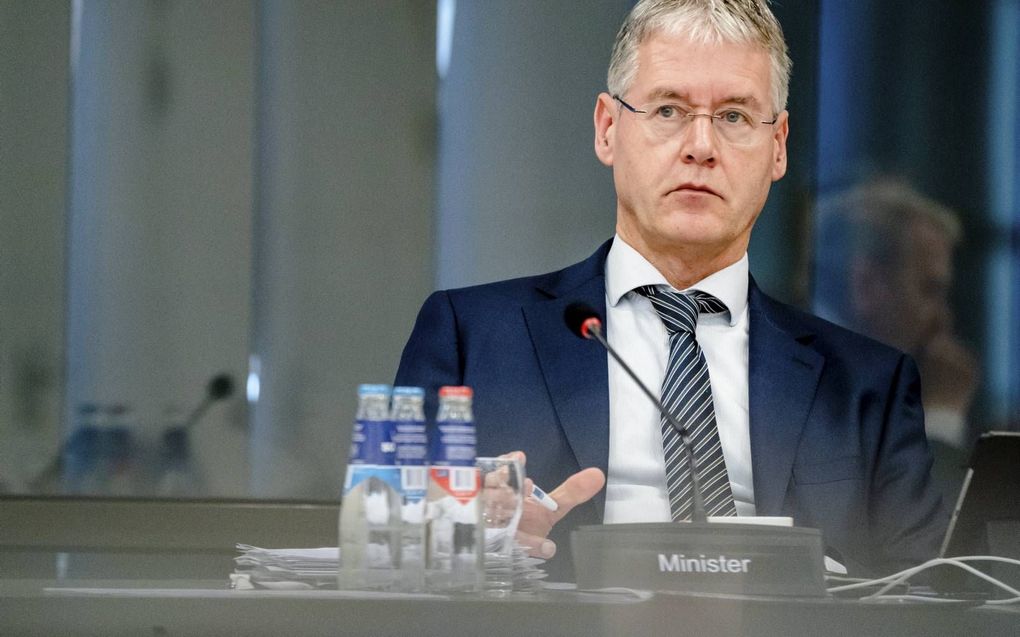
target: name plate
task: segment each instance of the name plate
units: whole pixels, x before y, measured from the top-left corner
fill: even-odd
[[[777,596],[818,597],[826,595],[823,573],[823,552],[821,534],[817,529],[776,527],[744,524],[718,523],[663,523],[603,525],[578,527],[572,534],[572,548],[578,589],[625,587],[650,590]]]

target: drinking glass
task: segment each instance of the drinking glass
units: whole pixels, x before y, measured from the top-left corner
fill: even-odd
[[[485,543],[485,591],[493,596],[504,596],[512,592],[515,554],[518,550],[515,535],[523,510],[524,467],[518,458],[509,457],[481,457],[477,459],[482,481],[481,501]]]

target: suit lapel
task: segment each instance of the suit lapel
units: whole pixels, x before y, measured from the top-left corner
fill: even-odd
[[[813,402],[824,357],[808,345],[814,336],[794,322],[778,305],[759,290],[752,279],[749,296],[749,406],[752,461],[756,508],[759,515],[779,515],[790,480],[800,435]]]
[[[605,290],[604,265],[608,242],[588,260],[566,271],[563,277],[543,287],[543,292],[552,298],[523,307],[523,312],[548,392],[562,428],[580,468],[597,467],[608,472],[609,421],[608,372],[607,353],[595,342],[584,340],[572,334],[564,323],[563,315],[566,307],[576,301],[587,303],[605,316]],[[604,505],[604,492],[600,492],[595,500],[600,516]]]
[[[752,279],[749,291],[749,401],[751,446],[756,508],[760,515],[779,515],[791,476],[799,437],[808,416],[825,358],[811,347],[812,333],[790,317],[777,303],[762,293]],[[579,467],[598,467],[608,474],[609,421],[608,368],[607,354],[598,344],[575,337],[565,326],[562,316],[566,306],[575,301],[587,303],[606,316],[604,266],[610,243],[606,242],[590,259],[562,272],[560,278],[540,287],[548,299],[524,307],[523,311],[529,332],[552,403]],[[604,509],[604,489],[595,498],[600,518]]]

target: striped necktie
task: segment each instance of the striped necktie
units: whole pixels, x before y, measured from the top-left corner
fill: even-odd
[[[661,401],[666,410],[689,432],[705,501],[705,510],[709,516],[736,516],[734,502],[720,442],[711,391],[709,372],[705,357],[696,339],[695,330],[699,313],[721,313],[727,310],[726,306],[714,296],[698,291],[683,294],[664,288],[645,286],[636,291],[649,298],[669,333],[670,352],[661,392]],[[666,481],[672,520],[690,520],[693,506],[692,482],[680,433],[664,418],[660,418],[666,471]]]

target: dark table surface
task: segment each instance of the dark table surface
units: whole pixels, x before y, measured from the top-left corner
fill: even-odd
[[[1020,607],[977,607],[964,604],[872,603],[830,598],[800,599],[688,594],[619,592],[614,594],[555,591],[497,599],[370,595],[326,590],[308,591],[230,590],[226,580],[101,580],[79,581],[0,579],[0,634],[7,635],[424,635],[710,635],[959,635],[970,636],[1020,635]]]

